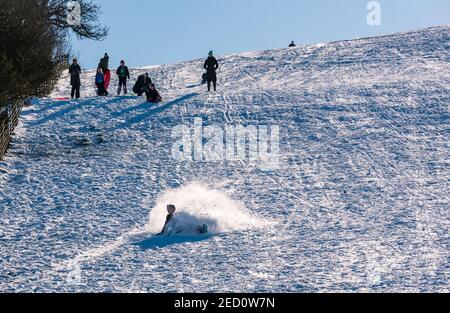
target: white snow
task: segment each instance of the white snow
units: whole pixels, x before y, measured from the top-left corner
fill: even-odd
[[[68,76],[64,75],[54,93],[47,99],[34,100],[33,106],[24,111],[10,151],[0,166],[0,291],[90,291],[187,292],[232,291],[239,292],[408,291],[449,292],[449,179],[450,29],[449,25],[401,34],[218,57],[220,63],[218,93],[207,93],[201,82],[203,60],[133,69],[129,89],[139,74],[148,71],[166,102],[151,106],[138,97],[95,97],[94,71],[83,71],[82,99],[75,101],[56,101],[51,99],[69,96]],[[199,116],[205,125],[280,125],[280,169],[264,172],[255,164],[248,162],[177,162],[171,158],[172,130],[177,125],[191,126]],[[153,237],[163,226],[167,202],[177,205],[181,216],[190,216],[186,221],[213,223],[212,232],[206,236],[191,235]],[[110,90],[113,94],[118,82],[114,77]]]

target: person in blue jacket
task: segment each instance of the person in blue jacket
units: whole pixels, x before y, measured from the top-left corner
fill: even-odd
[[[105,84],[104,75],[101,67],[99,67],[95,78],[95,83],[97,87],[98,91],[97,92],[98,96],[107,96],[108,94],[107,90],[105,88]]]

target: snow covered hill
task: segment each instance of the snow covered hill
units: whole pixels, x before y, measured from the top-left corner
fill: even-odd
[[[208,93],[200,83],[203,60],[131,70],[133,79],[147,70],[160,90],[165,102],[152,106],[139,97],[94,97],[93,70],[83,73],[82,99],[78,101],[56,101],[51,98],[66,97],[70,91],[66,75],[49,99],[40,99],[24,112],[10,151],[0,167],[0,291],[110,291],[191,292],[222,291],[265,292],[372,291],[449,291],[449,181],[450,25],[406,33],[303,47],[221,56],[218,93]],[[171,136],[175,126],[193,127],[200,117],[204,126],[214,126],[225,130],[227,126],[279,126],[279,167],[268,171],[251,161],[179,162],[173,159],[171,152],[176,139]],[[165,216],[164,207],[170,203],[176,204],[188,221],[206,221],[213,226],[210,235],[153,236],[162,226]],[[115,91],[117,81],[113,80],[110,91]]]

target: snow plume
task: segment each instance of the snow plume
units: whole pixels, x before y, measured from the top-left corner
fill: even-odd
[[[177,209],[173,219],[173,226],[184,234],[189,234],[196,231],[198,227],[204,224],[208,225],[209,233],[218,233],[243,230],[260,227],[268,223],[253,215],[247,210],[242,202],[233,199],[228,195],[221,191],[212,189],[204,184],[197,182],[193,182],[179,188],[166,191],[161,194],[157,201],[157,205],[151,210],[149,219],[148,230],[155,233],[161,231],[164,224],[167,213],[166,208],[168,204],[176,205]]]

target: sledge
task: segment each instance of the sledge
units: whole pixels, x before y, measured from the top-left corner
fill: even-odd
[[[184,234],[194,235],[195,234],[201,235],[205,235],[209,233],[208,227],[206,224],[202,224],[204,225],[198,226],[195,230],[191,230],[181,229],[174,225],[169,226],[165,232],[156,235],[159,236],[163,235],[168,236],[174,236]]]
[[[58,101],[68,101],[72,99],[68,97],[61,97],[59,98],[53,98],[53,100]]]
[[[106,90],[109,88],[111,78],[111,74],[110,70],[107,70],[105,74],[104,75],[104,86]]]

